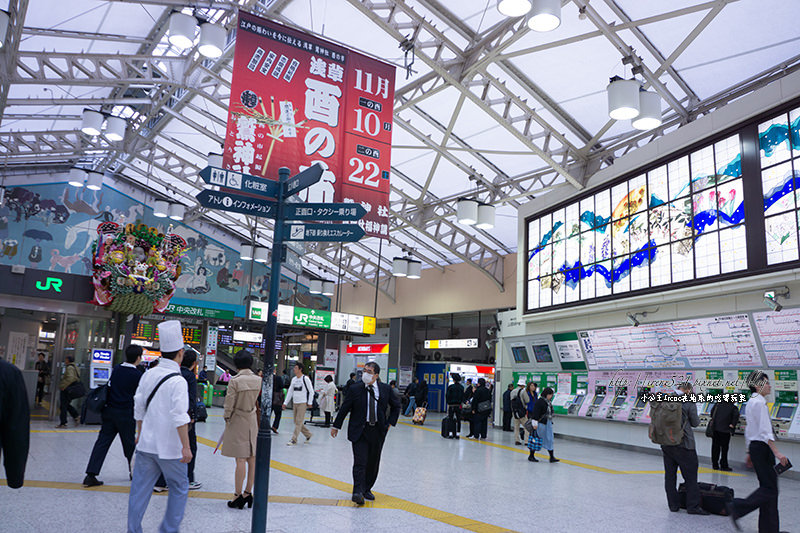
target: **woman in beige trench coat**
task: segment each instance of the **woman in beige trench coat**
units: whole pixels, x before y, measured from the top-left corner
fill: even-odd
[[[253,356],[248,350],[241,350],[234,356],[234,362],[239,372],[231,379],[227,389],[224,405],[224,418],[226,423],[221,450],[222,455],[236,459],[234,500],[228,502],[228,507],[243,509],[245,504],[252,508],[252,491],[254,479],[256,445],[258,428],[256,414],[256,404],[261,388],[261,378],[252,372]],[[246,490],[242,491],[246,472],[247,474]]]

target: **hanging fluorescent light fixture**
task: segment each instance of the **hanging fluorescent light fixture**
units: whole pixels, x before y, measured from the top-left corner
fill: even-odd
[[[480,203],[478,207],[477,220],[475,227],[483,230],[492,229],[495,223],[495,208],[493,205]]]
[[[219,153],[209,153],[207,159],[207,165],[213,167],[222,168],[223,155]]]
[[[84,109],[82,113],[82,122],[81,131],[86,134],[92,136],[100,135],[104,121],[104,117],[102,113],[89,109]]]
[[[90,171],[88,174],[86,181],[86,188],[95,191],[102,189],[103,178],[103,174],[98,172]]]
[[[169,213],[169,205],[167,201],[161,200],[156,200],[153,204],[153,213],[155,217],[160,218],[166,218]]]
[[[322,294],[323,290],[323,284],[322,280],[312,279],[309,284],[309,293],[314,294]]]
[[[183,204],[179,204],[175,203],[170,205],[168,213],[169,213],[169,218],[176,221],[181,221],[184,219],[185,211],[185,207]]]
[[[106,130],[105,134],[106,138],[112,141],[120,141],[124,139],[127,126],[127,122],[124,118],[113,116],[109,116],[106,121]]]
[[[393,276],[398,277],[406,277],[408,273],[408,260],[404,258],[395,257],[392,263],[392,272]]]
[[[497,5],[498,11],[503,15],[509,17],[518,17],[526,15],[531,9],[531,0],[498,0]]]
[[[194,38],[197,25],[197,21],[194,16],[178,12],[174,12],[169,19],[169,34],[168,41],[173,45],[179,48],[185,49],[191,47],[194,43]]]
[[[9,26],[10,22],[9,13],[3,10],[0,10],[0,49],[2,49],[4,45],[8,31]]]
[[[533,0],[532,5],[527,24],[530,29],[539,32],[548,32],[554,30],[560,26],[561,22],[561,0]]]
[[[626,120],[636,118],[640,112],[640,100],[639,93],[640,85],[638,81],[634,79],[628,80],[616,76],[610,79],[610,83],[607,87],[609,117],[615,120]]]
[[[335,292],[335,283],[332,281],[322,281],[322,289],[321,294],[327,296],[333,296]]]
[[[459,223],[466,225],[474,225],[478,219],[478,203],[475,199],[460,198],[457,202],[457,218]]]
[[[644,131],[654,129],[662,124],[661,99],[657,92],[641,90],[639,94],[640,114],[632,122],[632,126],[636,129]]]
[[[85,182],[87,178],[87,173],[85,170],[75,167],[70,170],[68,184],[74,187],[83,187]]]
[[[256,246],[254,250],[253,256],[253,260],[259,263],[266,263],[268,259],[268,249],[264,247]]]
[[[421,276],[421,262],[413,259],[407,259],[408,266],[407,271],[407,279],[419,279]]]
[[[253,246],[248,244],[241,244],[240,249],[240,259],[247,261],[253,259]]]
[[[222,55],[226,42],[226,32],[224,27],[207,22],[200,24],[200,38],[198,47],[198,51],[204,56],[212,59],[220,57]]]

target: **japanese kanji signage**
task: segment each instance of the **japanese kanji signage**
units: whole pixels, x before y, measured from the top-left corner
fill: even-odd
[[[290,204],[286,206],[285,214],[285,218],[289,220],[314,220],[337,221],[355,221],[359,220],[366,214],[366,210],[359,204],[335,203],[326,204],[312,203],[304,204]]]
[[[292,176],[318,162],[323,166],[323,173],[320,182],[298,194],[303,202],[336,202],[361,204],[368,213],[357,223],[368,235],[388,238],[389,183],[395,71],[394,67],[340,46],[241,11],[239,15],[223,166],[227,170],[275,179],[281,166],[289,167]]]
[[[278,181],[260,178],[234,171],[230,171],[216,167],[208,166],[200,171],[199,176],[208,184],[231,189],[235,189],[249,193],[276,198],[278,190]]]
[[[277,213],[277,204],[273,201],[242,195],[204,189],[197,194],[196,198],[203,207],[244,214],[253,216],[269,218],[275,218]]]
[[[317,241],[340,242],[353,242],[357,241],[364,236],[364,230],[357,224],[315,224],[284,224],[284,238],[288,241]]]

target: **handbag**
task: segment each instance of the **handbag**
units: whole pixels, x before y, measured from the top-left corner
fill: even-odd
[[[71,401],[82,397],[86,395],[87,391],[85,386],[80,379],[68,385],[64,390]]]
[[[484,400],[486,401],[482,401],[477,404],[477,412],[480,413],[491,411],[492,407],[492,403],[491,400]]]
[[[713,438],[714,432],[714,423],[713,419],[709,420],[708,424],[705,429],[705,435],[710,438]]]
[[[525,430],[528,434],[532,434],[537,430],[538,426],[538,421],[537,421],[533,419],[527,419],[523,426]]]
[[[538,451],[542,449],[542,439],[533,432],[529,437],[527,446],[530,450],[534,451]]]
[[[105,384],[90,391],[87,397],[86,402],[87,409],[97,413],[101,413],[105,407],[107,402],[108,386]]]

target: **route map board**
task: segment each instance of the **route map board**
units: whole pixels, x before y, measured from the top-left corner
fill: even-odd
[[[653,324],[578,332],[589,369],[710,368],[737,368],[760,367],[761,361],[748,315],[742,314]]]
[[[784,309],[780,312],[767,312],[753,313],[753,318],[766,358],[769,367],[800,367],[800,309]]]

